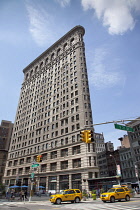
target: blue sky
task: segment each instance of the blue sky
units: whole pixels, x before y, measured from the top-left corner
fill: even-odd
[[[91,98],[93,117],[94,123],[99,123],[124,119],[133,119],[140,116],[140,27],[140,0],[0,0],[0,74],[1,72],[0,81],[0,120],[8,120],[14,122],[20,93],[21,85],[23,81],[23,74],[22,70],[31,62],[51,45],[72,28],[77,25],[82,25],[86,32],[84,38],[86,50],[87,67],[88,71]],[[115,130],[113,124],[95,126],[95,132],[104,133],[105,141],[112,141],[116,148],[119,144],[118,138],[126,134],[126,132],[119,130]]]

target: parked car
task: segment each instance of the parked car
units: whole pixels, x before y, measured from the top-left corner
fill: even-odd
[[[80,190],[78,189],[66,189],[68,190],[63,190],[61,193],[53,195],[51,195],[50,200],[51,203],[61,204],[61,202],[71,201],[69,202],[74,203],[78,203],[80,202],[82,198],[82,194]]]
[[[103,193],[100,195],[100,199],[104,202],[109,201],[113,203],[114,201],[115,203],[115,200],[121,201],[123,199],[127,200],[125,201],[130,201],[131,193],[129,188],[125,187],[118,187],[116,188],[112,188],[107,191],[108,192]]]

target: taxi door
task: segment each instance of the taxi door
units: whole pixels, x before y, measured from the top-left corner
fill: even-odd
[[[69,190],[65,192],[65,201],[69,201],[74,200],[74,192],[75,194],[74,190]]]
[[[125,194],[124,189],[116,189],[116,193],[117,195],[116,199],[121,199],[125,198]]]

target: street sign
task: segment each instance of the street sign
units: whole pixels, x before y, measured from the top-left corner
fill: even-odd
[[[114,124],[115,128],[117,129],[124,130],[130,132],[134,132],[133,128],[121,125],[117,124]]]
[[[38,167],[40,165],[38,164],[34,164],[30,167]]]
[[[34,173],[31,173],[31,178],[34,178]]]

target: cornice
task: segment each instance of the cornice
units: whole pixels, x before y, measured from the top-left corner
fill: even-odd
[[[51,46],[39,56],[33,61],[25,68],[23,69],[23,73],[27,72],[25,71],[27,70],[32,66],[34,66],[32,65],[36,62],[42,57],[46,54],[50,52],[48,51],[50,51],[55,47],[60,44],[61,41],[62,43],[62,40],[68,37],[73,33],[76,31],[82,30],[83,36],[85,34],[85,30],[84,27],[83,27],[79,25],[77,26],[76,26],[73,28],[62,37]]]

